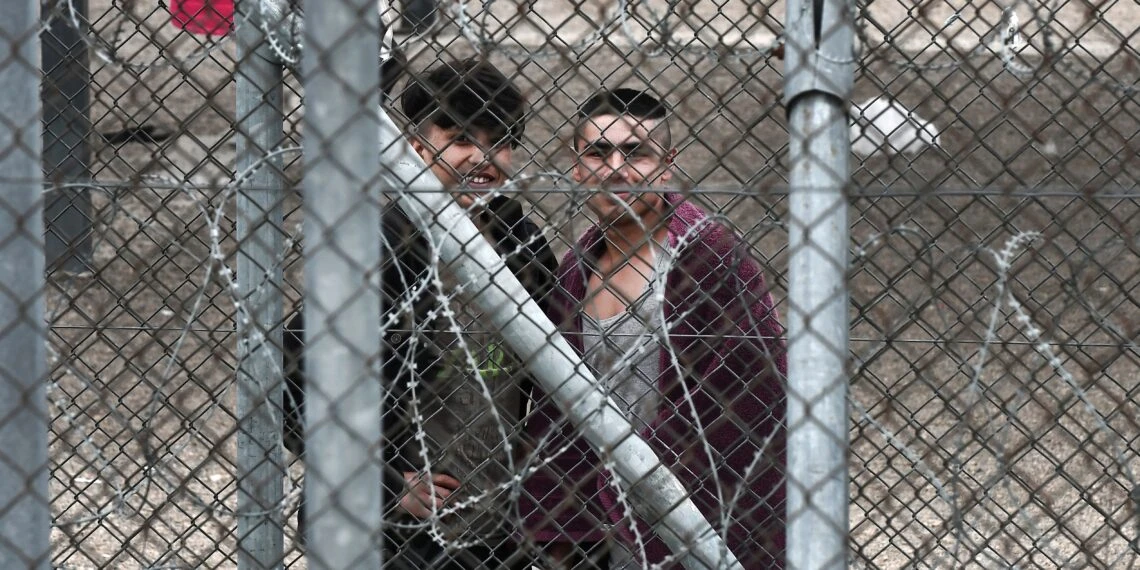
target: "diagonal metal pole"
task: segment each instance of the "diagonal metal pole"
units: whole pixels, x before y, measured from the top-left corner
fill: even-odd
[[[238,566],[241,570],[279,568],[283,566],[283,519],[281,508],[285,471],[281,447],[283,378],[281,364],[283,297],[281,259],[284,253],[283,224],[284,180],[280,155],[265,158],[284,141],[282,66],[276,62],[260,28],[256,0],[241,0],[237,6],[240,24],[237,28],[236,110],[238,123],[237,144],[237,168],[239,175],[247,173],[237,195],[237,274],[243,311],[238,314],[239,359],[237,372]]]
[[[849,0],[789,0],[787,4],[785,95],[790,130],[790,242],[788,332],[787,547],[788,567],[795,570],[840,569],[847,567],[848,539],[848,426],[846,361],[848,356],[848,202],[844,191],[849,180],[850,143],[846,110],[854,82],[854,4]]]
[[[378,351],[381,345],[379,271],[381,256],[381,229],[379,138],[376,118],[379,107],[379,17],[374,0],[326,0],[305,13],[304,85],[306,97],[304,199],[306,300],[304,318],[306,325],[306,501],[311,536],[306,541],[310,569],[381,568],[382,558],[379,541],[382,520],[380,455],[382,400]]]
[[[50,524],[47,383],[45,304],[44,300],[45,274],[40,77],[39,1],[33,0],[8,0],[0,12],[0,44],[5,46],[0,63],[0,568],[50,569]]]

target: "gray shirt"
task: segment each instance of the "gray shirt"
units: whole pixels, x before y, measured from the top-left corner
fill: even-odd
[[[659,372],[660,346],[657,335],[660,328],[661,317],[660,304],[650,288],[626,311],[600,321],[583,314],[584,360],[638,432],[652,423],[659,404],[659,395],[656,382]]]
[[[605,319],[597,320],[582,314],[584,360],[631,423],[635,431],[642,432],[652,424],[661,404],[661,396],[656,382],[660,372],[660,335],[662,319],[662,312],[656,289],[656,276],[652,276],[644,293],[623,312]],[[611,545],[610,570],[638,568],[637,558],[624,543],[614,540]]]

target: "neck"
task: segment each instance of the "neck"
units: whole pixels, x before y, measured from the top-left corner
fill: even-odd
[[[643,218],[640,222],[624,218],[609,226],[604,232],[605,251],[603,256],[612,262],[602,265],[613,267],[619,266],[621,260],[642,259],[647,260],[652,258],[650,251],[654,244],[662,245],[666,243],[668,234],[668,227],[664,215],[658,212],[654,216]]]

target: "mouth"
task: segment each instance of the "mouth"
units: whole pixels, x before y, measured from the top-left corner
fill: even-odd
[[[490,173],[484,172],[480,172],[466,175],[463,180],[463,186],[474,189],[483,189],[492,188],[498,186],[498,177]]]
[[[636,189],[631,188],[627,187],[621,189],[613,188],[608,189],[608,193],[614,200],[630,203],[638,198],[642,193]]]

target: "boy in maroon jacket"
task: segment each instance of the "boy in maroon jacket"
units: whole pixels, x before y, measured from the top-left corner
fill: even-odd
[[[786,366],[783,332],[757,262],[740,239],[726,226],[710,220],[700,208],[660,189],[671,180],[674,155],[664,103],[643,91],[620,89],[596,93],[580,108],[574,140],[576,155],[573,178],[592,192],[586,203],[596,222],[563,258],[549,311],[551,316],[641,436],[684,483],[694,501],[745,568],[781,568],[784,563],[785,376]],[[619,499],[614,477],[551,402],[539,392],[527,429],[542,459],[554,455],[553,460],[526,481],[522,513],[529,538],[544,545],[548,556],[564,564],[601,544],[608,552],[607,568],[640,568],[662,562],[671,554],[647,521],[636,518]]]

